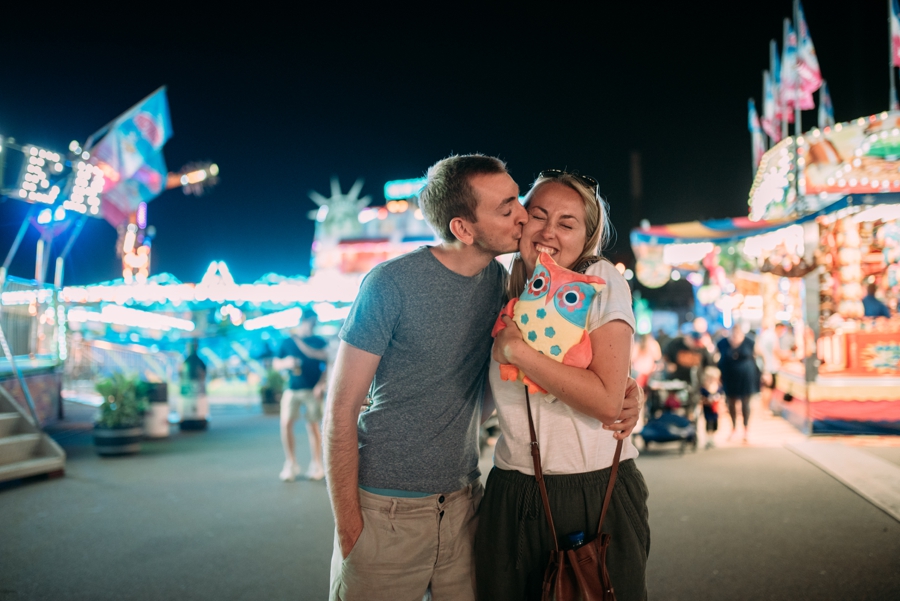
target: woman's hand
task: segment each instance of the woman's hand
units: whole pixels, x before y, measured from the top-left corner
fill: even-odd
[[[629,377],[627,381],[625,399],[620,413],[615,423],[603,426],[604,429],[612,431],[615,439],[619,440],[623,440],[628,437],[636,426],[641,415],[644,403],[644,396],[643,391],[633,378]]]
[[[505,364],[516,364],[514,358],[516,354],[522,347],[527,346],[522,337],[521,332],[514,321],[508,316],[504,315],[502,319],[506,327],[499,332],[496,337],[493,348],[493,357],[498,363]]]

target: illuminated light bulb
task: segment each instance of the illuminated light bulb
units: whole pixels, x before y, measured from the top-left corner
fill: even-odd
[[[843,125],[840,123],[839,123],[834,126],[835,131],[838,132],[842,131]]]
[[[54,214],[54,220],[59,221],[63,221],[66,217],[66,211],[64,207],[60,206],[56,209],[56,210]]]
[[[209,173],[213,176],[217,176],[219,172],[219,168],[217,164],[214,163],[209,166]]]
[[[862,179],[861,177],[860,183],[863,185],[865,185],[869,183],[869,179],[867,177],[863,177]]]
[[[880,134],[880,138],[882,139],[886,139],[888,136],[888,132],[886,131],[882,131]]]
[[[50,209],[44,209],[38,214],[37,221],[40,225],[45,225],[50,223],[52,219],[52,213]]]
[[[19,195],[21,198],[25,198],[27,197],[27,193],[26,190],[22,189],[19,190]]]
[[[883,120],[887,119],[889,115],[887,111],[885,111],[880,114],[880,118]]]
[[[615,267],[620,274],[624,274],[626,267],[623,263],[620,262],[615,264]]]
[[[424,216],[422,212],[421,208],[417,208],[414,212],[414,218],[418,220],[424,220]]]
[[[87,160],[90,158],[90,153],[86,151],[83,151],[81,155],[82,159]]]
[[[633,279],[634,275],[633,271],[630,269],[626,269],[623,274],[626,280],[629,281]]]
[[[849,185],[852,187],[857,185],[858,182],[857,182],[856,178],[851,178],[849,181]]]
[[[798,145],[805,144],[805,138],[801,136],[797,138],[797,143]]]
[[[29,154],[33,156],[37,156],[38,154],[38,149],[34,147],[30,147],[29,150]]]
[[[78,142],[74,140],[70,142],[69,146],[69,150],[76,153],[80,146]]]
[[[834,177],[829,177],[831,178],[828,178],[826,183],[830,186],[832,186],[834,185],[836,181]]]
[[[672,270],[670,277],[673,281],[678,281],[681,279],[681,275],[679,271],[677,270]]]

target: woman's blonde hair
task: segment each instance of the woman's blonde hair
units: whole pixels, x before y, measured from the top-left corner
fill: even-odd
[[[538,177],[525,197],[524,205],[527,210],[534,195],[539,188],[551,182],[558,183],[568,187],[577,192],[582,199],[585,211],[586,240],[581,254],[572,266],[561,266],[567,268],[574,268],[587,259],[598,256],[608,241],[610,234],[610,228],[607,203],[593,188],[588,186],[579,176],[564,172],[560,172],[551,176],[543,175]],[[509,298],[515,298],[521,294],[530,275],[526,271],[526,265],[518,252],[511,266],[508,287]]]

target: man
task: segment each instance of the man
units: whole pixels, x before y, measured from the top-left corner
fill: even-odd
[[[430,589],[434,600],[474,600],[473,541],[482,489],[479,479],[477,438],[492,344],[490,330],[504,302],[505,272],[494,257],[516,250],[527,215],[518,200],[518,187],[499,160],[480,155],[466,155],[444,158],[429,169],[427,183],[420,195],[420,209],[443,241],[435,247],[424,247],[374,268],[364,282],[342,330],[325,422],[327,476],[336,525],[331,574],[332,601],[419,599]],[[639,411],[636,388],[620,428],[630,434]],[[372,403],[368,411],[359,413],[368,395]]]
[[[284,391],[281,401],[281,437],[286,459],[280,478],[284,482],[294,481],[300,472],[295,455],[294,425],[300,414],[301,407],[304,407],[311,455],[311,462],[305,476],[311,480],[321,480],[324,476],[321,433],[319,427],[323,414],[322,392],[324,388],[324,363],[327,359],[326,341],[312,332],[318,320],[316,314],[311,310],[304,309],[299,325],[291,331],[291,335],[282,342],[278,355],[281,361],[276,364],[277,369],[289,369],[290,373],[288,389]]]
[[[887,306],[882,302],[876,298],[877,286],[874,282],[868,284],[867,289],[867,295],[863,297],[862,302],[864,309],[864,316],[869,317],[884,317],[891,318],[891,313]]]
[[[692,330],[686,334],[673,339],[665,348],[663,352],[667,362],[667,371],[670,379],[683,381],[689,384],[697,384],[692,377],[692,369],[697,368],[697,379],[701,377],[704,368],[716,364],[713,358],[702,342],[700,333]]]
[[[206,430],[208,423],[208,400],[206,394],[207,367],[198,354],[199,343],[195,338],[187,343],[187,353],[181,369],[181,395],[182,403],[180,429],[185,430]]]

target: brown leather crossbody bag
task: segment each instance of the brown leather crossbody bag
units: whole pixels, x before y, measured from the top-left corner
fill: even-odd
[[[560,549],[551,512],[548,495],[542,473],[540,452],[531,411],[530,396],[526,387],[526,402],[531,440],[531,452],[534,465],[535,477],[539,487],[546,516],[554,546],[551,551],[543,582],[542,601],[615,601],[615,595],[605,563],[607,550],[610,542],[610,535],[602,532],[602,527],[615,485],[623,441],[619,440],[616,449],[597,531],[596,537],[576,549]]]

